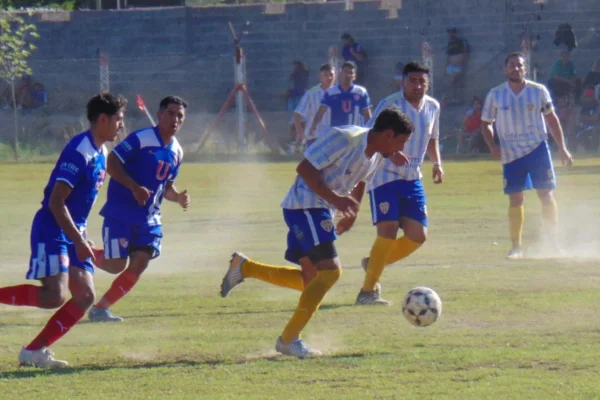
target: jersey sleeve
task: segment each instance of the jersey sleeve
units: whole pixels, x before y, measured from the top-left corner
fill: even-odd
[[[361,97],[359,105],[361,110],[364,110],[372,107],[371,101],[369,95],[367,91],[365,91],[365,95]]]
[[[302,97],[295,110],[294,109],[294,113],[298,114],[305,118],[308,110],[309,102],[308,100],[309,96],[309,91],[307,91]]]
[[[481,120],[485,122],[494,122],[496,117],[496,106],[494,102],[494,97],[492,91],[490,91],[487,96],[483,106]]]
[[[438,108],[435,113],[432,129],[431,134],[431,139],[439,140],[439,127],[440,113],[440,109]]]
[[[320,138],[307,149],[305,150],[304,155],[305,159],[310,162],[313,166],[319,170],[321,170],[332,164],[343,156],[350,144],[349,140],[346,135],[338,131],[333,131],[333,132]]]
[[[82,154],[75,150],[63,152],[57,163],[57,170],[55,178],[56,183],[59,181],[67,183],[73,189],[79,181],[84,177],[87,164],[85,157]]]
[[[118,145],[113,149],[113,153],[117,156],[122,163],[124,163],[141,150],[141,143],[139,138],[137,134],[132,134],[127,137]]]
[[[545,86],[541,86],[541,93],[540,98],[541,102],[540,107],[542,114],[547,115],[554,111],[553,102],[552,104],[552,99],[548,90]]]

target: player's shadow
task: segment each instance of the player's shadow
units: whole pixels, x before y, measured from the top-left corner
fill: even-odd
[[[154,362],[139,364],[83,365],[58,369],[54,369],[42,370],[31,367],[10,371],[0,372],[0,380],[5,379],[28,379],[37,377],[41,375],[65,375],[78,374],[82,372],[97,372],[112,371],[120,369],[133,370],[142,370],[158,368],[175,368],[228,366],[243,365],[255,362],[267,361],[280,363],[293,362],[311,362],[322,358],[331,359],[356,359],[374,356],[375,357],[388,356],[392,353],[382,352],[370,353],[354,352],[348,352],[322,356],[301,360],[292,357],[275,354],[251,356],[232,360],[206,359],[178,359],[170,361]]]

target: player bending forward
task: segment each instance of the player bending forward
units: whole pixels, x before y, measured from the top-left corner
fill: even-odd
[[[121,322],[122,318],[112,314],[109,308],[128,293],[138,281],[151,260],[159,256],[161,250],[162,228],[160,208],[163,198],[178,203],[185,209],[189,206],[190,198],[186,190],[179,192],[174,185],[182,161],[183,151],[175,136],[184,123],[187,104],[183,99],[175,96],[168,96],[160,102],[158,114],[158,125],[133,132],[108,155],[107,170],[111,178],[108,188],[107,201],[100,213],[104,218],[103,229],[104,259],[98,263],[100,268],[110,273],[119,274],[103,297],[89,312],[89,320],[101,322]]]
[[[508,55],[505,60],[504,72],[508,81],[492,89],[487,96],[482,113],[482,134],[494,158],[500,159],[503,165],[504,185],[504,193],[509,196],[509,228],[512,246],[507,258],[512,259],[523,258],[522,247],[522,233],[524,221],[523,191],[535,188],[542,205],[542,214],[552,246],[558,251],[557,230],[558,213],[553,191],[556,186],[555,176],[547,139],[546,123],[558,146],[560,159],[564,165],[572,166],[572,158],[565,144],[562,128],[555,112],[548,90],[542,85],[525,79],[527,68],[523,53],[516,52]],[[492,123],[495,123],[500,145],[494,143]]]
[[[60,368],[69,365],[66,361],[54,359],[49,347],[68,332],[85,314],[86,310],[93,304],[95,296],[93,277],[95,255],[86,238],[86,221],[105,177],[106,165],[106,149],[103,143],[114,141],[123,125],[125,99],[108,93],[102,93],[91,98],[87,105],[87,117],[90,123],[89,130],[79,134],[69,141],[61,153],[45,188],[41,208],[34,217],[31,232],[31,250],[30,267],[25,278],[40,281],[42,285],[23,285],[0,288],[0,303],[18,306],[29,306],[47,309],[61,307],[51,318],[36,338],[21,350],[18,361],[22,364],[44,368]],[[69,290],[72,297],[65,303]]]
[[[224,298],[232,289],[246,278],[256,278],[272,284],[302,291],[296,311],[276,342],[276,351],[301,358],[322,354],[317,350],[311,348],[299,337],[302,331],[317,310],[326,293],[330,290],[341,275],[341,263],[334,244],[338,232],[344,232],[350,229],[357,216],[365,185],[382,160],[401,150],[413,129],[409,118],[396,108],[391,108],[381,112],[372,129],[350,126],[333,128],[304,152],[304,159],[297,167],[298,176],[282,203],[284,219],[290,230],[287,237],[288,247],[284,257],[290,262],[297,263],[308,260],[317,270],[317,275],[305,284],[300,270],[291,268],[263,264],[252,260],[238,252],[234,253],[221,287],[221,294]],[[333,209],[339,211],[344,216],[335,228],[332,218]]]

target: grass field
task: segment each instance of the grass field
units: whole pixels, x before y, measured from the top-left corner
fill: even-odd
[[[511,263],[503,259],[508,250],[506,207],[499,164],[491,161],[446,162],[446,183],[434,187],[426,176],[430,218],[430,241],[408,260],[387,269],[382,280],[385,297],[396,304],[386,309],[352,306],[364,276],[358,261],[367,254],[374,238],[366,200],[356,228],[339,240],[338,249],[345,265],[344,273],[304,333],[309,343],[327,354],[319,359],[299,360],[275,354],[274,343],[295,307],[299,293],[248,280],[223,300],[217,292],[231,252],[236,249],[265,262],[282,263],[286,229],[278,206],[293,178],[295,164],[186,164],[177,187],[190,189],[194,206],[185,213],[172,204],[164,205],[165,237],[162,257],[151,264],[150,271],[112,311],[127,319],[121,324],[90,324],[83,321],[52,348],[59,358],[67,359],[73,367],[55,372],[17,367],[17,353],[41,328],[52,312],[34,309],[0,306],[0,399],[166,399],[595,399],[600,398],[600,312],[595,304],[600,296],[600,202],[600,159],[586,159],[569,170],[558,167],[558,196],[566,258],[556,259],[535,258]],[[29,228],[51,165],[3,165],[0,174],[4,190],[0,194],[0,258],[1,286],[21,283],[27,267]],[[445,302],[442,317],[435,325],[422,329],[409,325],[401,315],[400,301],[407,290],[420,284],[434,288]],[[525,244],[535,243],[539,228],[540,210],[534,193],[527,194]],[[101,221],[96,214],[103,199],[98,200],[88,231],[98,243]],[[101,271],[95,276],[99,296],[108,287],[112,278]]]

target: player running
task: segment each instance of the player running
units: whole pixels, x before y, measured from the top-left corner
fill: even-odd
[[[87,117],[90,123],[90,129],[72,138],[61,152],[45,188],[41,208],[34,217],[31,232],[31,259],[26,278],[40,281],[42,285],[23,285],[0,288],[0,303],[9,305],[38,307],[44,309],[59,308],[36,338],[20,351],[19,360],[20,364],[44,368],[59,368],[69,366],[67,361],[54,359],[49,347],[68,332],[85,314],[86,310],[93,304],[95,295],[93,279],[95,255],[86,238],[86,221],[105,178],[107,152],[104,143],[114,141],[123,127],[124,109],[127,103],[124,98],[107,93],[100,93],[90,99],[87,105]],[[72,296],[65,304],[68,290]]]
[[[372,116],[371,111],[371,102],[366,88],[354,84],[356,77],[356,64],[350,61],[343,62],[340,77],[340,84],[327,89],[321,101],[321,104],[310,127],[308,136],[312,137],[317,133],[317,128],[328,110],[330,111],[330,127],[338,127],[348,125],[354,125],[363,126],[365,122],[370,120]]]
[[[375,112],[376,117],[383,109],[392,104],[398,106],[410,119],[414,126],[414,131],[405,145],[403,152],[410,161],[406,164],[398,167],[391,159],[386,160],[374,174],[372,181],[368,185],[373,223],[377,230],[377,237],[372,247],[370,257],[362,259],[362,264],[366,271],[366,276],[361,290],[356,300],[356,304],[369,305],[389,305],[390,303],[381,297],[381,288],[379,280],[386,265],[392,264],[405,258],[421,246],[426,241],[428,224],[425,193],[421,180],[422,176],[421,169],[425,155],[433,162],[432,175],[435,184],[442,183],[444,175],[439,148],[439,129],[440,105],[436,100],[426,94],[429,83],[429,69],[421,62],[413,61],[406,64],[403,70],[404,82],[403,90],[389,96],[380,103]],[[404,235],[397,239],[398,229],[403,229]]]
[[[137,282],[151,260],[159,256],[161,250],[162,228],[160,208],[163,198],[178,203],[184,210],[190,205],[190,198],[186,190],[179,192],[174,185],[182,161],[183,151],[175,136],[184,123],[187,104],[183,99],[175,96],[167,96],[160,102],[158,114],[158,125],[133,132],[108,155],[107,170],[111,178],[108,188],[107,201],[100,213],[104,218],[103,228],[104,258],[101,263],[104,271],[119,275],[101,299],[89,312],[89,320],[96,322],[119,322],[124,319],[112,314],[109,308],[129,292]]]
[[[322,354],[317,350],[311,348],[300,338],[300,334],[318,308],[326,293],[330,290],[341,275],[341,264],[334,243],[337,237],[351,228],[357,216],[365,185],[382,160],[401,150],[413,129],[409,118],[396,108],[381,111],[372,129],[350,126],[332,129],[304,152],[304,159],[297,167],[298,176],[281,204],[285,221],[289,228],[287,240],[288,246],[285,257],[288,261],[299,264],[301,259],[308,260],[317,270],[317,275],[306,283],[299,269],[263,264],[252,260],[238,252],[234,253],[230,262],[230,267],[223,280],[220,295],[225,298],[234,287],[250,277],[280,286],[302,291],[296,311],[276,342],[276,351],[301,358]],[[344,215],[335,227],[332,218],[333,208]]]
[[[313,87],[304,94],[294,112],[294,122],[296,133],[297,144],[301,145],[305,143],[308,148],[318,137],[326,132],[330,125],[330,113],[328,109],[325,112],[313,135],[309,134],[312,123],[319,108],[326,90],[330,88],[335,80],[335,72],[333,68],[330,64],[323,64],[320,68],[320,84]]]
[[[508,54],[505,60],[504,71],[508,81],[492,89],[487,96],[482,113],[482,134],[494,158],[500,159],[503,165],[504,191],[509,197],[509,228],[512,247],[507,257],[511,259],[519,259],[523,257],[522,246],[522,233],[524,221],[523,191],[535,188],[542,205],[542,215],[553,245],[559,250],[556,236],[558,217],[557,206],[552,192],[556,185],[554,170],[548,145],[546,123],[558,147],[560,160],[568,166],[572,166],[572,157],[565,144],[563,132],[558,118],[555,113],[551,98],[547,89],[542,85],[525,79],[527,68],[523,54],[519,52]],[[499,140],[499,147],[494,141],[493,126],[494,122]]]

